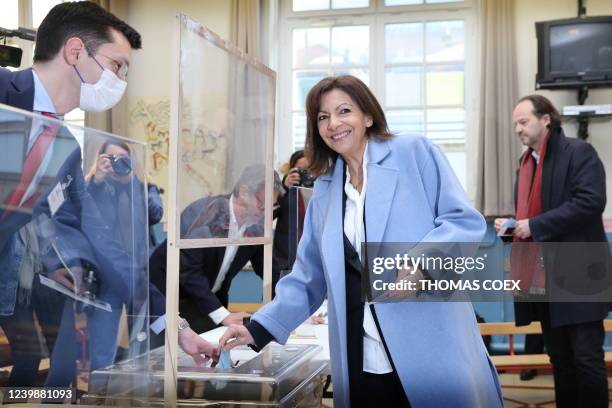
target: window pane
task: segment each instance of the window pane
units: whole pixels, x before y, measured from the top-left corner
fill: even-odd
[[[464,22],[460,20],[454,21],[434,22],[426,24],[426,56],[427,62],[460,61],[464,60]]]
[[[367,69],[363,68],[353,68],[351,69],[339,69],[332,72],[332,75],[336,76],[343,75],[351,75],[357,77],[367,85],[369,86],[369,72]]]
[[[359,8],[368,7],[369,5],[369,0],[332,0],[332,8],[334,9],[353,8]]]
[[[390,130],[393,132],[403,134],[422,134],[424,133],[423,129],[424,115],[422,110],[390,110],[386,112],[386,116]]]
[[[305,109],[305,101],[307,93],[312,87],[314,85],[323,78],[330,74],[326,71],[295,71],[293,79],[293,109],[298,110]]]
[[[461,3],[465,1],[463,0],[426,0],[426,3],[430,4],[441,3]]]
[[[332,65],[344,64],[367,65],[369,60],[369,26],[348,26],[344,27],[332,27]]]
[[[2,11],[0,14],[0,27],[8,29],[18,29],[18,0],[6,0],[2,2]]]
[[[303,148],[304,146],[306,131],[306,116],[304,112],[297,112],[293,113],[292,124],[292,133],[293,137],[294,151]]]
[[[421,67],[395,67],[386,69],[385,76],[385,105],[388,107],[396,107],[417,106],[421,105]]]
[[[32,0],[32,15],[33,27],[37,28],[50,10],[52,8],[56,5],[62,2],[61,0]]]
[[[293,30],[293,67],[302,67],[312,65],[329,65],[330,61],[330,47],[329,28],[310,28],[306,29],[297,29]]]
[[[385,0],[385,6],[408,5],[421,4],[422,4],[424,0]]]
[[[427,127],[426,129],[427,137],[438,142],[457,142],[465,140],[465,109],[431,109],[427,111]]]
[[[439,65],[437,66],[428,66],[426,76],[426,102],[428,106],[453,105],[464,105],[464,65]]]
[[[329,9],[329,0],[293,0],[293,11],[322,10]]]
[[[423,27],[422,23],[407,23],[405,24],[389,24],[385,25],[385,61],[387,64],[423,62]]]

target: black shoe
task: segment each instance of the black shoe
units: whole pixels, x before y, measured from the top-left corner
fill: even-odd
[[[535,369],[523,369],[520,373],[520,380],[523,381],[527,381],[531,380],[537,376],[537,370]]]

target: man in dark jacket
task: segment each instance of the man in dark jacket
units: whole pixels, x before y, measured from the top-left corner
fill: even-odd
[[[37,33],[33,68],[12,73],[0,67],[0,103],[59,119],[78,106],[85,111],[98,112],[110,109],[120,100],[127,85],[126,81],[132,50],[141,48],[140,35],[130,26],[92,2],[84,1],[57,4],[42,21]],[[3,195],[0,210],[0,251],[11,251],[11,255],[1,252],[0,261],[16,259],[14,242],[18,231],[33,219],[37,224],[44,214],[49,222],[45,224],[56,234],[64,249],[64,261],[75,272],[88,263],[101,272],[119,268],[99,266],[118,252],[107,251],[109,242],[97,242],[108,246],[98,245],[85,227],[93,224],[82,221],[88,217],[83,199],[84,184],[80,148],[70,133],[55,122],[44,122],[39,128],[22,123],[17,137],[7,138],[7,142],[21,142],[23,156],[13,158],[20,161],[24,168],[31,162],[32,168],[51,173],[49,186],[33,177],[28,179],[28,189],[25,195],[14,195],[16,180],[2,179]],[[11,345],[24,343],[24,331],[37,342],[32,324],[23,325],[22,315],[13,316],[18,265],[11,265],[15,268],[1,268],[0,300],[4,301],[0,308],[0,323],[3,327],[14,326],[19,330],[9,330]],[[179,333],[179,341],[182,347],[198,361],[204,360],[201,354],[212,354],[212,346],[186,327]],[[72,285],[70,273],[58,259],[47,259],[44,263],[50,278]],[[76,350],[74,336],[64,330],[71,343],[69,347],[56,347],[71,353]],[[26,117],[3,109],[1,118],[4,127],[12,116]],[[51,208],[49,194],[58,189],[63,200],[55,200],[56,208]],[[161,295],[151,299],[152,304],[163,312],[165,302]],[[70,359],[52,357],[52,369],[57,366],[53,363]],[[74,325],[62,321],[62,327],[72,326],[74,332]],[[26,206],[28,196],[33,204]],[[36,371],[39,364],[30,364]],[[42,140],[40,150],[35,147]],[[28,324],[32,323],[31,310]],[[38,156],[35,164],[32,156]]]
[[[606,188],[604,168],[594,148],[584,141],[566,137],[560,126],[560,115],[549,100],[539,95],[529,95],[520,100],[513,113],[515,131],[523,144],[528,148],[521,158],[516,185],[516,226],[514,232],[512,271],[521,263],[519,273],[534,272],[529,276],[533,286],[545,291],[548,302],[515,302],[516,324],[520,326],[539,320],[542,326],[545,345],[553,366],[557,407],[608,407],[607,375],[603,348],[604,336],[603,320],[607,315],[610,304],[600,297],[594,302],[576,302],[556,296],[559,288],[564,286],[568,293],[573,290],[567,283],[570,279],[579,284],[593,282],[595,274],[603,291],[609,283],[609,269],[604,261],[601,273],[593,274],[593,268],[573,268],[570,274],[564,275],[563,259],[568,257],[581,258],[580,254],[567,243],[589,243],[586,248],[604,248],[608,254],[602,216],[606,203]],[[542,252],[532,259],[527,256],[517,260],[514,255],[515,248],[529,246],[529,241],[541,245]],[[546,274],[544,280],[536,278],[538,267]],[[494,226],[499,230],[504,219],[497,219]]]

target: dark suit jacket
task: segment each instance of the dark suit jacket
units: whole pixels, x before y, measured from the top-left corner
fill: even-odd
[[[124,249],[110,234],[107,226],[103,223],[98,207],[86,190],[82,169],[81,150],[75,138],[63,127],[56,137],[52,159],[48,171],[50,180],[41,184],[41,194],[33,209],[34,219],[40,229],[41,233],[49,242],[53,241],[60,252],[64,261],[70,266],[83,265],[98,271],[101,279],[108,283],[112,282],[126,303],[138,300],[132,298],[134,284],[146,284],[146,282],[136,282],[132,279],[134,262]],[[31,69],[13,72],[0,68],[0,103],[32,112],[34,100],[34,81]],[[32,215],[14,213],[0,224],[0,243],[24,225],[32,220]],[[60,182],[66,185],[64,191],[66,200],[55,214],[51,215],[47,201],[48,193]],[[47,252],[42,254],[46,269],[51,271],[61,267],[61,263],[51,246],[46,246]],[[151,288],[150,298],[152,306],[152,314],[163,314],[165,309],[163,298],[155,288]],[[23,123],[19,128],[25,140],[29,137],[30,123]],[[135,273],[144,277],[146,273]]]
[[[562,129],[553,129],[547,145],[547,149],[542,176],[542,213],[530,219],[529,223],[533,241],[540,242],[578,243],[580,242],[603,243],[607,241],[603,225],[602,216],[606,203],[606,188],[604,168],[594,148],[582,140],[566,137]],[[610,305],[604,302],[578,303],[568,302],[553,302],[549,304],[551,326],[553,327],[605,319]],[[547,287],[551,289],[551,279],[556,281],[554,286],[566,279],[573,278],[575,283],[585,282],[591,278],[589,268],[573,268],[571,272],[574,276],[560,276],[564,264],[567,260],[561,249],[568,248],[560,245],[555,249],[553,245],[545,244],[544,261],[547,277]],[[525,325],[538,319],[530,303],[515,303],[516,321],[518,325]],[[607,251],[607,244],[599,245]],[[602,285],[609,284],[602,280]],[[572,257],[577,255],[573,250]],[[515,184],[515,198],[517,189]]]
[[[225,253],[225,247],[202,248],[181,250],[180,281],[180,293],[179,308],[181,315],[187,319],[196,331],[211,329],[207,315],[222,306],[227,307],[229,290],[233,278],[241,271],[249,260],[252,264],[255,271],[261,278],[263,274],[263,246],[259,245],[239,246],[221,287],[218,292],[213,293],[212,289],[222,264]],[[229,222],[229,196],[213,196],[197,200],[186,208],[181,215],[181,232],[183,237],[190,238],[227,237]],[[166,241],[154,251],[150,261],[150,279],[158,288],[165,288],[166,270]]]

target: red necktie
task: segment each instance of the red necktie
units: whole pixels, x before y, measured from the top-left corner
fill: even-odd
[[[0,219],[1,220],[5,219],[10,214],[11,210],[21,207],[26,208],[31,208],[40,194],[38,191],[30,197],[20,206],[20,204],[28,188],[32,182],[39,169],[42,162],[49,148],[56,136],[61,126],[60,124],[54,123],[48,123],[43,125],[42,131],[30,150],[27,154],[25,159],[21,177],[18,185],[5,202],[7,209]],[[46,112],[42,112],[42,115],[53,118],[56,118],[53,114]]]

